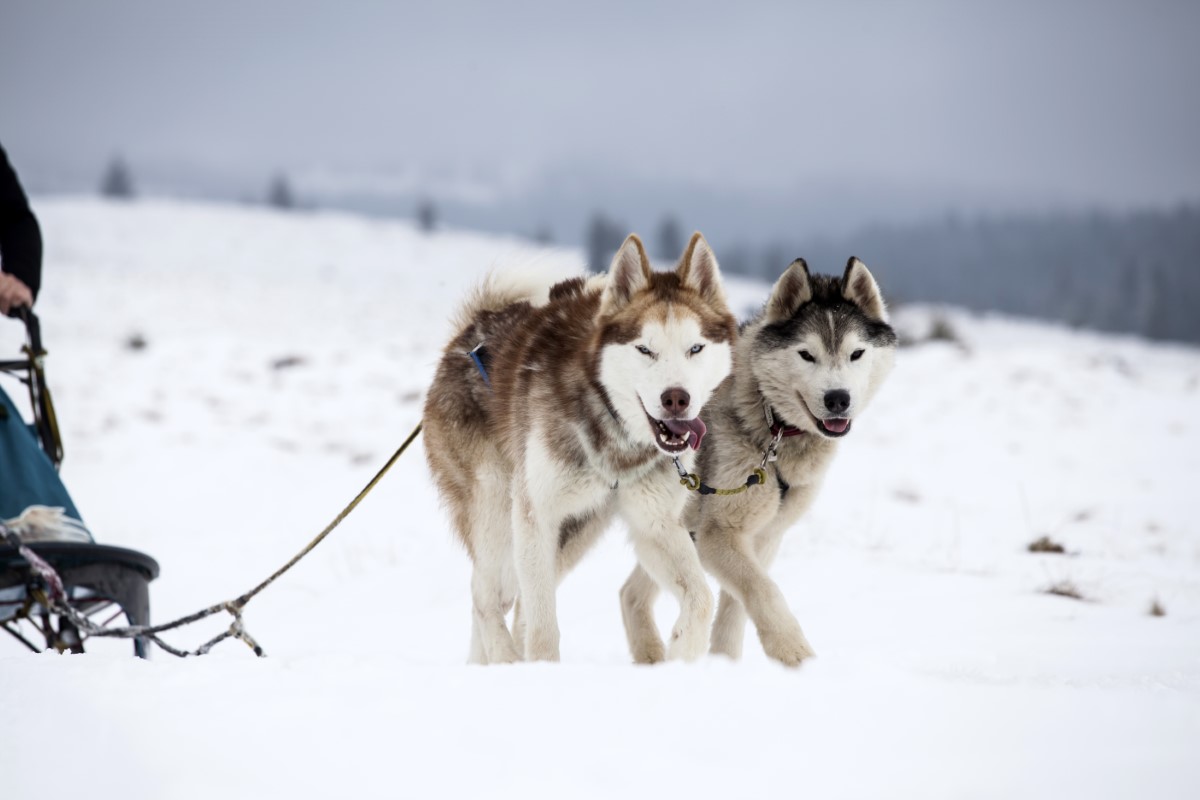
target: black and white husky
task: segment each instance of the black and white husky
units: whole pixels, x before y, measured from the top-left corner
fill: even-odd
[[[462,309],[455,335],[445,349],[424,409],[426,456],[455,528],[473,560],[471,661],[481,663],[559,659],[559,634],[555,604],[556,584],[618,514],[628,524],[640,565],[675,594],[682,606],[669,654],[686,660],[701,656],[707,648],[714,603],[700,561],[680,518],[686,497],[675,476],[674,458],[689,464],[706,431],[697,414],[718,384],[729,375],[736,324],[727,306],[715,257],[701,235],[694,235],[674,272],[653,272],[641,242],[632,235],[616,254],[607,277],[567,281],[535,293],[507,278],[495,278],[481,287]],[[511,632],[504,616],[516,604]]]
[[[897,342],[878,285],[862,262],[851,258],[842,277],[811,276],[803,259],[794,261],[775,284],[762,315],[742,326],[734,358],[734,371],[704,408],[709,432],[696,471],[707,486],[725,488],[741,486],[755,467],[763,466],[766,481],[738,494],[692,494],[683,519],[694,539],[703,564],[722,586],[710,651],[736,658],[741,654],[746,615],[752,618],[767,656],[793,666],[814,654],[778,585],[767,575],[784,533],[811,505],[840,440],[845,437],[892,367]],[[654,662],[663,659],[663,645],[651,613],[657,586],[637,567],[621,591],[621,605],[628,638],[635,662]]]

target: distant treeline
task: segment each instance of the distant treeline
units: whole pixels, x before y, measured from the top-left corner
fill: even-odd
[[[751,257],[744,248],[722,257],[722,267],[774,280],[790,258],[801,254],[816,272],[838,272],[851,254],[866,262],[892,302],[940,302],[1062,321],[1071,325],[1138,334],[1158,339],[1200,342],[1200,206],[1185,205],[1169,211],[1140,212],[1121,215],[1101,213],[965,221],[953,218],[919,226],[870,228],[843,239],[812,242],[792,250],[776,245]]]

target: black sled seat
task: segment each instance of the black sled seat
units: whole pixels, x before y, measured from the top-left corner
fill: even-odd
[[[159,566],[153,558],[135,550],[107,545],[67,542],[33,542],[26,545],[53,567],[62,580],[67,599],[79,612],[104,626],[122,612],[130,625],[150,625],[149,584],[159,573]],[[0,624],[34,649],[41,649],[22,635],[16,625],[27,621],[45,641],[45,648],[74,652],[83,652],[83,639],[67,619],[56,614],[41,602],[41,581],[15,547],[3,546],[0,550]],[[134,637],[134,654],[146,658],[148,642],[141,637]]]
[[[114,624],[122,613],[130,626],[150,625],[149,583],[159,575],[159,564],[146,554],[131,549],[101,544],[58,541],[31,541],[24,544],[54,569],[62,580],[66,599],[77,611],[102,628]],[[51,649],[82,653],[85,637],[65,615],[57,614],[47,601],[46,589],[41,578],[22,555],[0,535],[0,628],[33,650]],[[13,375],[28,388],[33,418],[32,428],[41,448],[57,468],[64,457],[58,426],[44,371],[45,351],[42,346],[38,318],[24,307],[13,312],[25,324],[27,340],[22,359],[0,361],[0,372]],[[134,636],[134,654],[145,658],[149,641]],[[27,637],[30,627],[38,633]],[[44,646],[36,643],[37,638],[44,639]]]

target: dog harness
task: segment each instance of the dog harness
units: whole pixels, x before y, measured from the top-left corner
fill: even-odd
[[[783,438],[801,435],[805,432],[779,419],[764,398],[763,410],[772,438],[764,452],[760,465],[753,470],[743,485],[732,489],[721,489],[712,487],[702,482],[699,476],[694,473],[687,473],[676,456],[673,461],[679,475],[681,485],[690,491],[696,491],[702,495],[734,495],[739,494],[756,485],[760,485],[766,483],[766,466],[778,460],[778,448]],[[775,469],[776,475],[781,487],[781,497],[785,495],[789,487]]]
[[[486,386],[491,390],[491,384],[484,360],[487,356],[487,352],[485,348],[485,342],[482,341],[465,354],[471,358],[479,372]]]

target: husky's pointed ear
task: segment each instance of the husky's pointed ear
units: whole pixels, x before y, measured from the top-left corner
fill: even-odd
[[[607,284],[601,303],[601,312],[608,314],[626,305],[637,292],[649,285],[651,279],[652,269],[642,241],[636,234],[630,234],[616,253],[610,266]]]
[[[842,296],[860,308],[870,317],[883,322],[888,322],[887,310],[879,287],[864,263],[852,256],[848,261],[842,281]]]
[[[695,232],[684,251],[676,271],[682,285],[689,287],[698,292],[707,302],[722,307],[727,306],[719,271],[719,266],[714,253],[700,232]]]
[[[800,307],[812,299],[813,294],[807,265],[803,258],[797,258],[789,266],[775,284],[766,305],[766,322],[772,323],[791,318]]]

